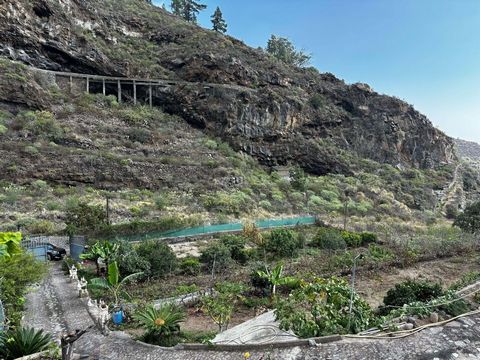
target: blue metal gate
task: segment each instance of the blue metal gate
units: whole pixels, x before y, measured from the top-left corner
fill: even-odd
[[[42,261],[47,261],[48,259],[47,252],[48,254],[48,244],[42,240],[40,239],[36,240],[26,239],[28,240],[23,240],[21,243],[22,247],[28,252],[32,253],[37,260]]]

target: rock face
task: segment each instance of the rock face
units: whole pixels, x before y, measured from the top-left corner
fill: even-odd
[[[236,149],[253,155],[266,165],[284,165],[290,163],[300,163],[306,170],[316,174],[354,172],[353,159],[359,157],[403,167],[431,168],[440,163],[448,163],[455,160],[452,140],[432,125],[429,120],[410,105],[396,98],[378,94],[365,84],[348,85],[329,74],[321,74],[314,69],[299,69],[286,66],[276,61],[259,50],[250,48],[239,41],[189,24],[142,0],[0,0],[0,55],[41,68],[85,73],[185,80],[199,84],[177,85],[155,94],[155,102],[170,112],[180,115],[191,124],[227,141]]]
[[[457,150],[458,155],[462,158],[464,159],[468,159],[474,161],[480,161],[480,144],[476,143],[477,142],[468,141],[460,139],[455,139],[455,143]]]

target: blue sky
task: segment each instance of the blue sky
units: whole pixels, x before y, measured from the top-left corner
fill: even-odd
[[[480,142],[480,0],[203,0],[209,7],[199,16],[199,23],[206,28],[211,26],[209,18],[217,5],[221,8],[229,27],[228,33],[254,47],[264,47],[271,34],[287,37],[314,56],[311,64],[323,72],[330,72],[350,83],[357,82],[367,82],[378,92],[396,96],[413,104],[418,110],[427,115],[434,124],[451,136]],[[165,1],[153,1],[160,5]]]

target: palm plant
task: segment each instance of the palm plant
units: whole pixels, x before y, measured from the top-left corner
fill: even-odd
[[[114,261],[109,264],[108,269],[108,273],[107,278],[95,278],[90,280],[89,285],[90,288],[108,291],[114,299],[114,304],[116,307],[121,299],[129,299],[130,295],[124,290],[125,285],[130,282],[144,274],[140,272],[127,276],[121,280],[117,262]]]
[[[50,335],[44,333],[43,330],[36,330],[33,328],[16,328],[16,329],[3,334],[0,338],[0,355],[7,359],[14,359],[44,351],[48,349],[51,346],[52,342]]]
[[[143,309],[137,311],[134,315],[134,319],[142,323],[146,330],[146,333],[144,337],[147,341],[157,343],[161,342],[165,343],[165,340],[180,333],[180,324],[186,317],[183,310],[173,304],[166,304],[157,309],[154,306],[150,305]]]

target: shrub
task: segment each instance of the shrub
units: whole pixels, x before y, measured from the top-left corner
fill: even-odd
[[[139,255],[135,247],[130,242],[126,241],[117,242],[118,246],[118,250],[115,259],[117,261],[120,273],[124,276],[141,272],[143,272],[147,277],[150,273],[150,263],[143,257]]]
[[[32,145],[29,145],[24,148],[24,152],[32,156],[38,155],[39,151],[37,147]]]
[[[343,231],[342,230],[341,235],[347,246],[353,247],[357,247],[361,245],[362,245],[362,238],[360,234],[352,232],[347,231]]]
[[[454,222],[454,226],[456,226],[467,232],[474,233],[478,232],[480,229],[480,202],[476,202],[466,207],[463,213],[459,214],[456,218]]]
[[[85,202],[80,202],[72,206],[67,208],[65,219],[67,226],[66,230],[68,234],[73,234],[77,232],[83,232],[89,234],[93,233],[102,229],[107,225],[105,209],[99,205],[90,205]]]
[[[316,110],[324,106],[325,101],[322,95],[318,94],[314,94],[309,100],[309,104]]]
[[[129,138],[131,141],[135,141],[139,142],[143,144],[147,143],[151,141],[151,134],[149,130],[142,128],[131,128],[128,133]]]
[[[298,240],[295,233],[293,231],[285,229],[274,229],[267,238],[265,245],[265,250],[271,254],[277,257],[292,257],[296,256],[301,245]]]
[[[162,277],[173,272],[177,265],[177,259],[171,248],[167,244],[163,242],[157,241],[144,241],[139,245],[136,252],[150,264],[150,275],[157,277]]]
[[[201,265],[199,260],[195,258],[185,258],[181,260],[180,265],[181,272],[186,275],[195,276],[199,274],[200,273]]]
[[[36,330],[33,328],[29,328],[17,327],[16,329],[9,331],[4,335],[3,346],[0,346],[0,355],[7,360],[20,358],[29,355],[35,354],[49,349],[52,343],[52,339],[50,335],[43,332],[43,330]]]
[[[22,316],[21,312],[23,309],[25,298],[23,297],[26,292],[29,285],[42,279],[46,271],[46,267],[44,263],[36,261],[32,254],[20,253],[10,257],[0,257],[0,279],[3,279],[0,283],[0,297],[3,303],[8,320],[14,325],[19,324]]]
[[[246,239],[241,236],[235,235],[225,235],[220,238],[220,242],[226,246],[230,250],[230,254],[231,258],[241,264],[245,264],[248,260],[248,256],[245,247],[246,243]]]
[[[27,113],[27,118],[29,122],[26,127],[27,129],[31,131],[34,135],[42,137],[51,141],[57,141],[63,138],[63,130],[58,124],[55,119],[53,114],[47,111],[38,111],[33,113],[31,112]]]
[[[172,304],[167,304],[156,310],[152,305],[137,311],[134,315],[134,319],[140,322],[145,327],[146,332],[143,336],[143,340],[147,343],[164,346],[174,346],[178,341],[180,330],[180,323],[185,319],[185,315],[184,311]]]
[[[321,227],[313,239],[311,244],[314,246],[322,249],[331,250],[346,249],[347,245],[339,230],[331,228]]]
[[[6,126],[2,124],[0,124],[0,135],[4,135],[7,131],[8,130]]]
[[[205,264],[208,270],[212,270],[214,265],[216,270],[226,269],[231,263],[231,252],[229,248],[222,243],[218,242],[213,243],[209,244],[206,248],[201,251],[200,261]]]
[[[292,292],[289,297],[280,299],[276,306],[276,316],[282,330],[291,330],[299,337],[306,338],[337,334],[357,333],[375,325],[376,321],[369,305],[355,293],[353,297],[353,311],[350,318],[349,309],[351,290],[349,284],[343,279],[333,277],[328,279],[316,278],[311,282],[301,281],[300,287]]]
[[[378,240],[378,238],[376,234],[368,232],[362,232],[361,234],[360,232],[361,240],[361,244],[364,245],[377,242]]]
[[[30,234],[35,234],[39,235],[41,234],[45,235],[47,234],[51,234],[55,232],[55,224],[50,221],[46,220],[38,220],[40,221],[35,221],[25,227]]]
[[[423,281],[408,280],[397,285],[392,289],[388,290],[387,295],[384,297],[383,302],[386,308],[387,312],[395,307],[400,307],[404,305],[419,301],[420,302],[426,302],[443,295],[443,291],[440,284]]]

